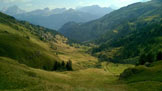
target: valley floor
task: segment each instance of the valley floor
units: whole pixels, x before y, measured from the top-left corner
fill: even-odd
[[[0,65],[1,72],[0,74],[0,78],[1,82],[0,83],[0,87],[1,91],[23,91],[21,90],[30,91],[76,91],[125,91],[128,89],[127,85],[123,84],[123,83],[118,81],[118,75],[113,74],[106,69],[102,68],[90,68],[76,71],[62,72],[50,72],[38,69],[36,69],[30,68],[24,65],[17,63],[13,60],[6,58],[1,57],[0,60],[1,60]],[[108,70],[122,70],[120,69],[114,69],[113,66],[114,66],[113,63],[111,69]],[[125,65],[118,65],[119,67],[120,68],[124,66]],[[8,66],[7,68],[5,67]]]
[[[83,47],[79,48],[69,47],[66,45],[64,45],[64,52],[61,47],[57,49],[63,52],[58,54],[62,59],[63,60],[68,60],[69,58],[73,61],[74,71],[54,72],[56,71],[46,71],[39,69],[35,69],[19,63],[12,59],[7,58],[3,57],[0,57],[0,91],[139,91],[138,88],[141,83],[137,84],[126,84],[126,82],[122,81],[119,80],[119,75],[126,69],[130,67],[133,67],[133,65],[125,64],[115,64],[111,63],[103,62],[99,64],[97,58],[95,58],[84,52],[85,48]],[[153,91],[155,90],[151,90],[149,91]]]
[[[0,57],[0,81],[1,79],[0,86],[0,90],[3,91],[23,91],[21,90],[28,91],[124,91],[128,90],[128,89],[127,85],[119,81],[119,74],[125,69],[129,67],[132,67],[132,65],[126,65],[109,63],[104,63],[98,64],[98,62],[97,58],[93,57],[86,53],[84,51],[86,47],[77,48],[71,47],[67,45],[63,45],[59,48],[58,46],[58,51],[63,52],[58,54],[62,60],[72,60],[73,64],[74,71],[57,72],[47,71],[43,71],[45,70],[31,68],[25,65],[19,63],[12,59],[7,58],[3,57]],[[65,50],[60,50],[63,49]]]

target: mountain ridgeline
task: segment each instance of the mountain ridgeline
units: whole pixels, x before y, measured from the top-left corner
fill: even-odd
[[[101,18],[93,21],[81,24],[75,23],[76,22],[71,22],[66,24],[59,30],[62,34],[71,39],[75,39],[82,42],[89,41],[96,43],[100,47],[94,48],[92,50],[92,54],[98,57],[102,60],[125,63],[138,63],[138,60],[140,56],[144,53],[149,54],[150,52],[156,56],[157,52],[161,50],[161,44],[162,38],[161,40],[162,32],[161,33],[162,26],[161,28],[162,20],[162,1],[160,0],[152,0],[152,1],[141,3],[136,3],[112,12],[112,13],[108,14]]]
[[[65,24],[59,31],[66,36],[72,39],[75,39],[79,41],[88,41],[96,39],[101,38],[106,40],[112,38],[117,35],[117,31],[119,35],[120,34],[122,33],[119,33],[122,27],[129,24],[129,25],[133,23],[139,22],[143,20],[145,19],[143,18],[149,18],[149,16],[154,16],[154,18],[158,19],[159,16],[160,18],[161,12],[161,1],[159,0],[153,0],[153,1],[142,3],[137,3],[130,5],[126,7],[124,7],[118,10],[116,10],[110,13],[99,19],[85,23],[81,24],[76,23],[72,22]],[[104,41],[99,41],[102,42],[106,42]],[[127,30],[129,31],[128,28]]]
[[[30,22],[30,23],[46,27],[52,29],[58,29],[63,25],[68,22],[74,21],[75,22],[88,22],[88,21],[96,19],[101,17],[113,11],[113,9],[111,8],[106,8],[108,7],[103,8],[96,5],[92,5],[94,6],[87,6],[75,9],[58,8],[50,10],[49,8],[41,9],[34,10],[29,12],[26,12],[22,10],[16,6],[14,6],[4,9],[2,9],[2,13],[3,12],[7,14],[15,17],[16,19],[23,20]]]

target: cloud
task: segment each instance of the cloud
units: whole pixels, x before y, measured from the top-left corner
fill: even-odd
[[[0,0],[0,2],[4,3],[8,3],[19,2],[25,2],[27,0]]]
[[[114,6],[119,8],[125,6],[126,6],[133,3],[140,2],[151,1],[149,0],[107,0],[107,2],[111,5],[109,6]]]
[[[102,7],[111,7],[118,8],[129,5],[130,4],[137,2],[145,1],[149,1],[147,0],[0,0],[0,9],[4,7],[9,7],[15,5],[23,9],[27,10],[31,10],[43,8],[47,7],[52,8],[73,8],[85,6],[96,5],[98,5]]]

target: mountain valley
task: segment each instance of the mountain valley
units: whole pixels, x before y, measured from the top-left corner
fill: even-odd
[[[52,22],[51,24],[61,27],[58,31],[54,30],[57,27],[52,27],[32,22],[28,19],[23,18],[27,16],[38,18],[39,22],[49,25],[46,21],[49,22],[49,19],[41,17],[52,17],[53,13],[48,8],[28,13],[28,15],[24,15],[25,11],[19,10],[15,5],[14,10],[16,9],[17,14],[8,11],[12,16],[0,12],[0,91],[161,91],[162,89],[162,0],[150,0],[152,1],[135,3],[110,12],[108,8],[100,8],[97,5],[79,8],[76,11],[72,9],[67,10],[63,8],[58,8],[53,11],[60,16],[62,15],[68,17],[68,15],[73,18],[80,14],[75,15],[78,12],[87,16],[89,20],[86,17],[84,22],[80,21],[79,22],[73,21],[66,23],[62,27]],[[99,19],[91,17],[87,12],[92,11],[95,7],[96,12],[90,12],[97,15]],[[36,17],[41,14],[44,16]],[[103,14],[107,13],[104,17]],[[57,17],[55,20],[60,18]]]

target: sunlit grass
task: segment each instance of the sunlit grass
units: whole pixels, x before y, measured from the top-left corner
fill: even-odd
[[[74,91],[84,89],[85,91],[89,91],[96,90],[96,91],[101,90],[108,91],[106,90],[111,90],[124,91],[127,89],[127,85],[122,83],[118,82],[118,77],[113,75],[109,72],[104,70],[105,69],[91,68],[85,69],[83,70],[67,72],[61,72],[43,71],[45,70],[31,68],[24,65],[18,63],[14,60],[2,57],[0,59],[0,64],[1,74],[0,78],[1,80],[0,85],[1,83],[0,89],[3,90],[8,90],[10,89],[18,91],[19,90],[37,90],[44,91],[57,90],[61,90]]]

